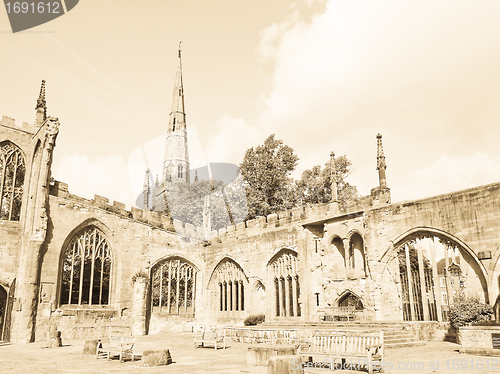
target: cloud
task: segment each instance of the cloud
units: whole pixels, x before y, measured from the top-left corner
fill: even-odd
[[[275,134],[298,152],[301,170],[326,162],[330,150],[347,156],[353,163],[352,179],[363,193],[368,193],[376,181],[375,162],[375,137],[378,132],[383,134],[388,157],[388,177],[397,185],[404,186],[414,168],[423,168],[446,154],[452,159],[472,157],[479,152],[500,158],[500,151],[495,141],[500,135],[500,70],[500,24],[497,19],[500,12],[500,1],[484,1],[474,3],[463,1],[452,2],[331,0],[320,14],[305,22],[293,11],[282,22],[274,23],[262,31],[259,52],[263,60],[273,64],[273,73],[261,95],[259,109],[253,127]],[[490,178],[489,172],[480,168],[473,174],[477,185]],[[320,150],[325,156],[317,156]]]
[[[209,162],[227,162],[239,165],[242,161],[246,150],[250,147],[258,144],[263,141],[268,134],[259,131],[257,127],[250,126],[244,118],[233,118],[225,114],[217,121],[216,126],[219,130],[210,140],[205,149],[205,153],[206,157]]]
[[[53,168],[54,172],[53,174],[54,178],[68,184],[70,193],[90,199],[96,194],[106,197],[111,201],[118,201],[126,204],[129,209],[131,205],[135,205],[135,199],[129,184],[122,182],[128,180],[128,171],[127,166],[121,156],[114,155],[103,157],[89,158],[88,156],[77,153],[65,153],[62,157],[58,157]]]
[[[471,157],[454,158],[444,155],[439,158],[435,163],[428,167],[412,171],[409,176],[403,184],[397,185],[392,189],[393,201],[407,200],[421,198],[460,190],[486,184],[497,182],[500,174],[500,162],[491,158],[484,154],[478,153]]]

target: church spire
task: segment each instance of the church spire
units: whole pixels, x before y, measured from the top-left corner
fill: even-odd
[[[173,93],[172,109],[170,116],[169,130],[175,131],[175,127],[180,128],[175,124],[179,125],[185,124],[184,97],[183,87],[182,72],[181,44],[179,41],[178,58],[178,64],[175,81]]]
[[[178,66],[176,74],[173,93],[172,108],[169,118],[169,123],[167,132],[165,157],[163,164],[163,170],[162,181],[168,189],[178,182],[190,183],[190,171],[187,136],[186,117],[184,105],[184,92],[182,74],[181,41],[179,42],[178,57]]]
[[[44,123],[47,117],[46,111],[47,111],[45,96],[45,80],[42,80],[41,87],[38,99],[37,98],[36,111],[36,118],[35,123],[39,126]]]
[[[377,168],[379,175],[379,186],[383,188],[387,188],[386,175],[386,171],[385,173],[386,167],[385,157],[384,155],[382,143],[382,135],[379,133],[377,136]]]

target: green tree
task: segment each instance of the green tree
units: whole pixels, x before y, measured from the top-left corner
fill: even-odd
[[[265,140],[263,145],[252,147],[246,151],[243,162],[240,165],[240,171],[244,179],[244,183],[246,191],[248,212],[247,219],[251,219],[257,216],[264,216],[273,213],[292,208],[295,204],[295,191],[292,179],[290,176],[297,164],[298,158],[293,149],[285,144],[280,140],[276,139],[274,133]]]
[[[212,181],[200,180],[190,184],[186,183],[180,183],[176,184],[176,188],[170,194],[168,198],[168,211],[170,216],[185,223],[189,223],[201,227],[203,226],[203,214],[205,203],[205,197],[209,195],[209,204],[211,220],[211,229],[214,230],[229,226],[231,222],[222,190],[223,186],[223,181]]]
[[[298,202],[303,205],[311,204],[324,203],[330,202],[332,194],[331,188],[332,182],[332,177],[330,161],[328,161],[322,169],[319,165],[314,166],[310,169],[308,169],[303,172],[300,180],[296,181],[296,186],[298,198]],[[356,200],[360,197],[356,187],[349,184],[345,179],[351,174],[351,161],[345,155],[334,158],[335,167],[336,171],[335,176],[337,183],[337,197],[341,204],[345,204],[347,201]]]

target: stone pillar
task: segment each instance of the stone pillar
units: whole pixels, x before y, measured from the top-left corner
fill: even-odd
[[[133,284],[134,288],[133,290],[132,309],[132,335],[146,335],[146,315],[147,309],[146,305],[147,295],[147,279],[141,276],[137,276]]]

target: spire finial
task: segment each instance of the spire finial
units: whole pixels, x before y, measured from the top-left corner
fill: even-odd
[[[36,107],[35,106],[36,112],[36,122],[39,126],[40,125],[45,121],[47,117],[46,110],[47,110],[45,96],[45,80],[42,80],[39,96],[37,100]]]
[[[336,171],[335,160],[335,153],[332,151],[330,154],[330,169],[331,189],[331,202],[335,202],[338,200],[337,191]]]
[[[181,58],[181,45],[182,41],[179,41],[178,57],[179,58]]]
[[[145,174],[145,178],[143,186],[143,208],[146,209],[150,208],[149,203],[149,198],[151,190],[150,189],[150,171],[151,170],[147,169]]]
[[[377,169],[379,173],[379,183],[380,187],[384,187],[385,188],[387,187],[385,169],[386,171],[386,165],[385,158],[383,150],[382,141],[382,136],[379,132],[377,135]]]

